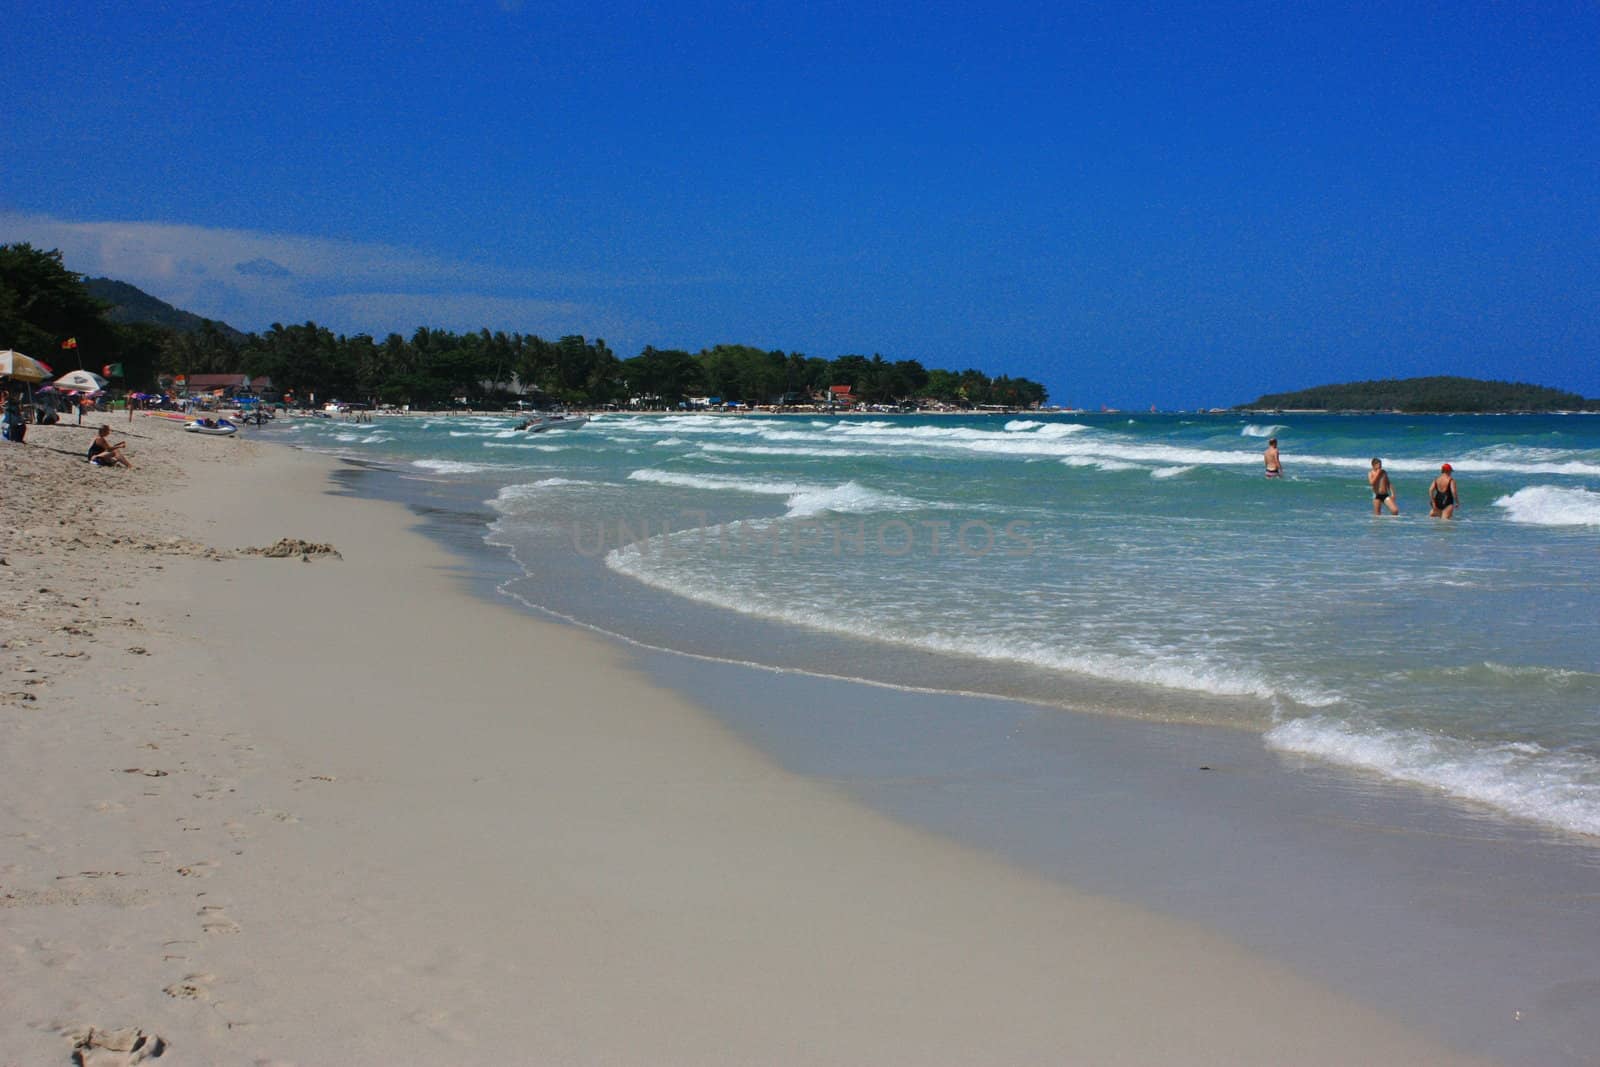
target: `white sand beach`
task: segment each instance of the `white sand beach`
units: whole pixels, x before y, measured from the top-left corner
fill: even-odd
[[[34,427],[25,446],[0,445],[0,959],[0,1064],[100,1063],[955,1064],[1245,1064],[1454,1063],[1468,1058],[1194,925],[1052,883],[864,808],[830,784],[786,773],[683,698],[638,674],[623,647],[469,595],[450,554],[418,533],[405,508],[328,492],[335,459],[245,439],[196,438],[165,422],[111,423],[132,432],[133,470],[96,470],[81,460],[89,429]],[[334,547],[338,554],[246,555],[287,538]]]

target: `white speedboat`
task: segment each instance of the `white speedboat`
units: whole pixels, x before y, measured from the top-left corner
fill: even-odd
[[[588,416],[571,416],[558,414],[539,416],[529,419],[519,428],[524,429],[531,433],[540,433],[553,430],[570,429],[576,429],[586,424],[590,420]]]

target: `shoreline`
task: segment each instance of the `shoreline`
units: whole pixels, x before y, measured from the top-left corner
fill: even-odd
[[[961,842],[1060,883],[1192,921],[1321,979],[1364,1003],[1387,1005],[1411,1023],[1512,1063],[1580,1063],[1600,1031],[1566,996],[1592,977],[1579,958],[1600,958],[1600,939],[1588,934],[1584,901],[1600,856],[1589,836],[1513,816],[1444,791],[1272,748],[1258,726],[1122,715],[1011,696],[935,689],[716,656],[648,642],[540,607],[507,590],[523,573],[499,542],[484,540],[474,493],[416,494],[405,488],[434,481],[382,463],[345,458],[344,491],[410,507],[424,533],[456,555],[479,598],[499,605],[509,599],[537,619],[555,618],[630,650],[649,675],[710,712],[789,770],[845,788],[850,795],[897,820]],[[1470,941],[1457,936],[1462,924],[1478,931]]]
[[[141,423],[148,462],[133,472],[88,470],[71,452],[29,454],[39,483],[64,483],[5,533],[7,594],[49,601],[7,620],[5,689],[34,696],[5,704],[8,836],[0,853],[10,1005],[0,1044],[28,1062],[66,1061],[73,1043],[160,1036],[174,1062],[397,1058],[446,1063],[484,1054],[515,1062],[1035,1062],[1066,1059],[1160,1063],[1204,1057],[1230,1062],[1467,1062],[1465,1058],[1200,927],[1046,880],[863,807],[836,785],[787,772],[597,638],[474,598],[462,586],[461,562],[422,536],[401,506],[330,493],[333,459],[250,441],[199,439]],[[343,559],[273,559],[236,553],[287,537],[334,545]]]

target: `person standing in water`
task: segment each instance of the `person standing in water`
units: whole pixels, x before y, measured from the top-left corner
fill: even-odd
[[[1394,489],[1387,472],[1383,467],[1381,458],[1372,458],[1368,480],[1374,495],[1373,512],[1375,516],[1380,515],[1383,507],[1386,505],[1392,515],[1399,515]]]
[[[1264,453],[1265,473],[1266,478],[1278,478],[1282,476],[1282,471],[1277,438],[1271,438]]]
[[[1441,472],[1434,480],[1429,487],[1430,516],[1448,520],[1453,518],[1453,513],[1460,503],[1457,485],[1453,476],[1452,464],[1446,463],[1441,466]]]

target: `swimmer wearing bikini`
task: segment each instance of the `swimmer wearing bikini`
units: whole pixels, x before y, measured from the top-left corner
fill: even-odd
[[[1393,515],[1399,515],[1394,489],[1380,458],[1372,458],[1368,479],[1374,495],[1373,512],[1375,516],[1381,514],[1382,508],[1386,506]]]
[[[1264,453],[1265,471],[1265,478],[1278,478],[1282,476],[1282,471],[1277,438],[1271,438]]]
[[[1448,462],[1441,466],[1441,472],[1431,484],[1429,489],[1430,509],[1430,516],[1448,520],[1453,518],[1454,512],[1460,503],[1457,485],[1453,477],[1453,468]]]

